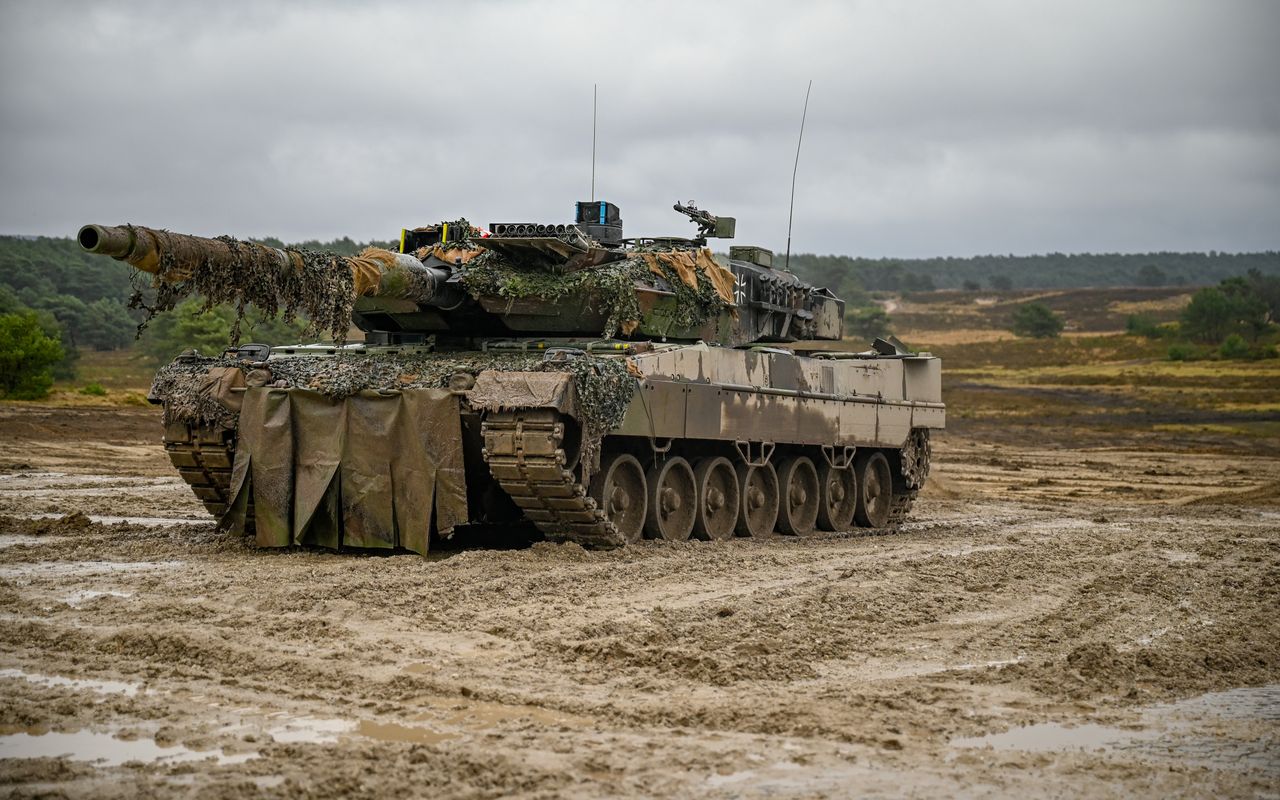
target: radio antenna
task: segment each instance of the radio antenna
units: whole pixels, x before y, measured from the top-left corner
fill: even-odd
[[[809,97],[812,86],[812,80],[809,80],[806,92],[799,135],[796,152],[791,190],[786,251],[784,269],[789,270],[789,258],[791,246],[792,228],[796,180],[798,169],[798,163],[802,141]]]
[[[598,84],[593,84],[593,108],[592,131],[592,153],[591,176],[591,193],[590,200],[594,201],[596,161],[596,144],[598,93]]]

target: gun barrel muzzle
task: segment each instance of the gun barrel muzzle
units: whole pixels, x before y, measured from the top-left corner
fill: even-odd
[[[77,234],[77,241],[84,250],[91,253],[105,255],[119,258],[128,254],[135,242],[135,233],[129,228],[90,224],[82,227]]]

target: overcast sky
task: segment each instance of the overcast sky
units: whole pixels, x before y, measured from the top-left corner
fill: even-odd
[[[983,2],[562,2],[339,3],[0,2],[0,232],[73,235],[80,224],[132,222],[194,233],[303,238],[393,238],[401,228],[465,216],[474,222],[569,220],[574,201],[590,197],[592,84],[600,84],[596,194],[621,206],[627,235],[690,234],[694,227],[669,209],[679,199],[738,219],[738,242],[785,247],[789,187],[806,81],[813,84],[795,199],[794,251],[874,256],[1280,248],[1280,2],[999,1]]]

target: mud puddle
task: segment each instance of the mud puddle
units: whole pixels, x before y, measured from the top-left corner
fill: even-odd
[[[242,763],[259,756],[257,752],[226,755],[219,751],[203,751],[191,749],[179,744],[161,745],[151,738],[126,739],[114,734],[83,730],[69,733],[25,731],[0,736],[0,759],[62,758],[73,761],[89,762],[95,766],[108,767],[134,762],[160,764],[213,760],[219,765]]]
[[[331,744],[345,738],[358,737],[386,742],[433,744],[459,738],[462,734],[439,731],[422,726],[367,720],[308,718],[292,718],[283,724],[267,729],[266,733],[279,743]]]
[[[126,599],[132,597],[134,593],[114,590],[79,590],[58,598],[62,602],[73,607],[77,607],[102,597],[106,597]]]
[[[68,473],[62,472],[43,472],[22,471],[12,473],[0,474],[0,483],[10,481],[25,479],[40,479],[42,482],[51,479],[64,478],[68,476]]]
[[[795,761],[778,761],[758,768],[737,771],[726,774],[714,774],[707,778],[706,784],[709,788],[731,792],[734,797],[783,797],[826,796],[829,792],[842,797],[853,787],[865,781],[870,771],[853,766],[844,767],[829,765],[818,767],[802,764]]]
[[[92,523],[109,525],[122,524],[136,525],[147,527],[171,527],[189,525],[202,525],[214,521],[213,516],[201,519],[135,516],[120,516],[86,515],[87,519]],[[20,514],[15,516],[28,519],[61,519],[66,515],[55,513],[36,513],[34,514]]]
[[[30,546],[47,544],[56,542],[65,541],[66,537],[51,536],[34,534],[0,534],[0,549],[16,546]]]
[[[154,562],[144,561],[123,562],[99,561],[43,562],[15,564],[0,566],[0,578],[20,581],[43,578],[52,578],[72,576],[88,576],[101,574],[137,573],[150,571],[171,570],[184,566],[187,562],[180,560]]]
[[[1038,723],[978,737],[954,739],[950,744],[955,748],[989,748],[999,751],[1048,752],[1088,751],[1149,759],[1171,759],[1213,768],[1233,768],[1246,765],[1280,775],[1280,700],[1280,684],[1209,693],[1175,703],[1153,705],[1141,710],[1139,719],[1133,726],[1110,726],[1091,723],[1078,724]]]
[[[354,718],[328,718],[304,716],[271,715],[263,719],[251,719],[222,729],[221,733],[241,733],[247,731],[260,731],[280,743],[332,744],[353,737],[396,743],[436,744],[474,734],[488,734],[506,725],[534,724],[567,730],[585,727],[591,723],[591,719],[536,706],[506,704],[491,702],[460,702],[445,698],[431,698],[421,703],[427,709],[403,722]]]
[[[1137,741],[1154,739],[1161,736],[1160,731],[1140,730],[1130,730],[1094,724],[1068,725],[1053,723],[1039,723],[984,736],[952,740],[952,746],[962,748],[975,748],[989,747],[996,750],[1015,750],[1031,752],[1058,752],[1072,750],[1109,750]]]
[[[71,678],[60,676],[26,672],[19,669],[0,669],[0,679],[20,679],[40,686],[66,688],[90,691],[107,694],[117,694],[132,696],[143,689],[139,684],[117,681]]]
[[[162,488],[168,486],[186,486],[179,477],[149,477],[107,474],[73,474],[62,472],[43,472],[31,471],[5,474],[3,478],[6,484],[3,488],[4,492],[22,491],[17,486],[28,481],[36,489],[51,491],[63,488],[103,488],[123,486],[131,488]]]

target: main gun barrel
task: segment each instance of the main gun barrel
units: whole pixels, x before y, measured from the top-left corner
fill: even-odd
[[[266,265],[284,272],[300,272],[308,254],[292,248],[283,249],[227,237],[215,239],[168,232],[134,225],[108,226],[90,224],[82,227],[76,238],[85,252],[108,256],[122,261],[167,283],[183,282],[202,270],[215,270],[246,281],[255,280],[254,270]],[[465,294],[456,284],[447,282],[450,274],[447,270],[425,265],[412,255],[376,248],[368,248],[357,257],[323,253],[322,258],[344,265],[351,270],[355,295],[411,300],[422,305],[450,308],[465,300]]]

